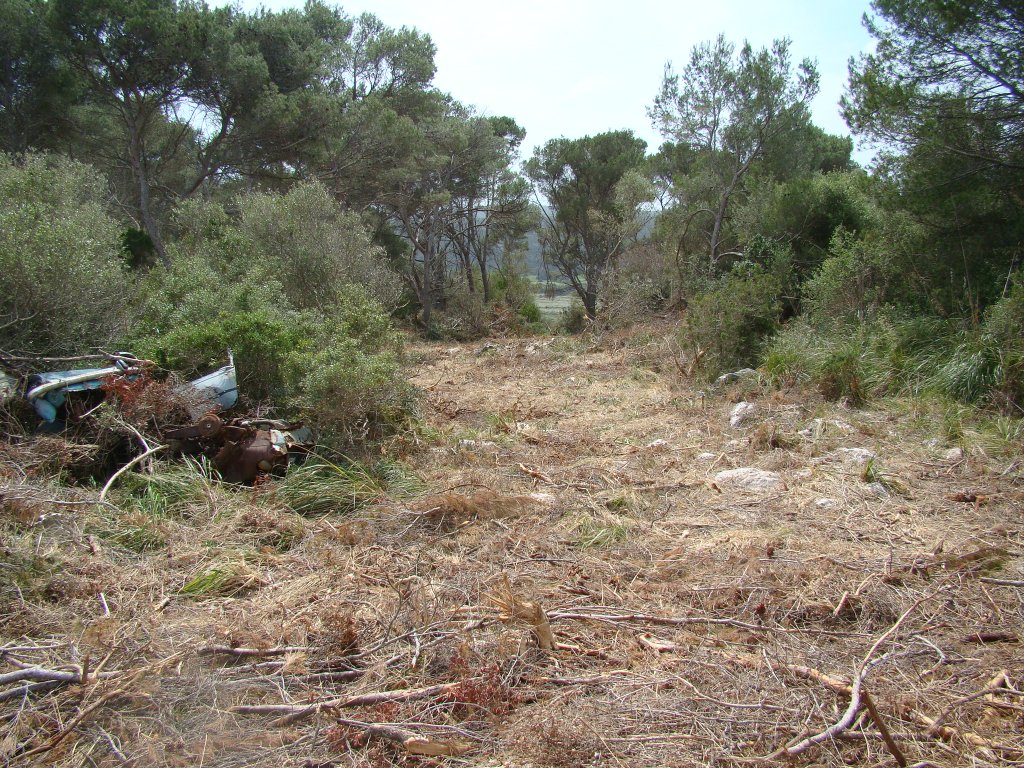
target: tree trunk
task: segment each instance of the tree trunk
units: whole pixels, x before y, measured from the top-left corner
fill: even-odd
[[[716,269],[719,256],[724,220],[732,190],[730,186],[723,194],[720,200],[718,208],[716,212],[710,241],[709,268],[709,276],[713,276]]]
[[[156,221],[152,214],[151,203],[150,185],[146,166],[144,146],[140,131],[136,126],[129,126],[131,134],[129,152],[131,165],[138,187],[138,203],[143,227],[150,239],[164,267],[169,269],[171,264]]]
[[[480,269],[484,304],[489,305],[491,301],[489,278],[486,259],[478,259]]]

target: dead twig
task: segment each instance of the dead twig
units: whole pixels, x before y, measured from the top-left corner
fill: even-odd
[[[288,646],[264,648],[237,647],[225,646],[207,646],[197,650],[197,654],[201,656],[216,655],[228,655],[236,657],[255,657],[284,655],[292,653],[304,653],[310,651],[310,647],[302,646]]]
[[[103,505],[107,493],[119,477],[130,469],[150,456],[169,447],[166,445],[157,445],[137,456],[127,463],[110,477],[100,492],[99,503]]]
[[[398,744],[411,754],[431,756],[460,756],[472,749],[472,745],[464,742],[456,741],[447,742],[435,740],[421,735],[407,728],[389,724],[364,722],[342,718],[337,719],[338,724],[353,728],[361,729],[368,738],[380,738]]]
[[[342,698],[328,699],[310,703],[294,705],[285,704],[273,705],[245,705],[233,707],[228,711],[237,714],[256,714],[281,715],[271,722],[271,726],[285,726],[295,723],[326,709],[339,709],[395,702],[403,702],[440,696],[456,691],[460,683],[447,683],[415,689],[403,689],[371,693]]]

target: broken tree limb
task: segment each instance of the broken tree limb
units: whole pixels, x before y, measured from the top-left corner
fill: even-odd
[[[461,683],[447,683],[415,689],[403,689],[371,693],[341,698],[327,699],[303,704],[247,705],[232,707],[229,711],[235,714],[251,714],[280,715],[269,724],[275,726],[286,726],[316,714],[325,709],[339,709],[395,702],[402,702],[439,696],[456,691]]]
[[[1004,586],[1024,587],[1024,580],[1015,580],[1003,579],[988,577],[980,577],[980,582],[997,585]]]
[[[197,654],[201,656],[214,655],[228,655],[241,658],[283,655],[308,652],[311,648],[304,646],[287,646],[263,648],[237,647],[214,645],[216,646],[208,646],[198,649]]]
[[[77,667],[72,670],[52,670],[39,667],[28,667],[0,675],[0,685],[22,681],[68,683],[78,684],[83,682],[83,670]],[[89,679],[118,677],[122,672],[98,672],[89,675]]]
[[[924,729],[929,736],[945,741],[961,741],[974,747],[1000,753],[1005,757],[1013,759],[1020,759],[1024,754],[1017,748],[999,744],[970,731],[962,731],[947,725],[943,724],[936,719],[931,718],[912,707],[907,707],[904,711],[904,716]]]
[[[407,728],[389,724],[371,723],[341,718],[337,718],[338,724],[362,730],[368,738],[380,738],[398,744],[411,754],[431,756],[460,756],[472,749],[472,745],[464,742],[454,741],[448,742],[435,740],[421,735]]]
[[[805,738],[795,744],[784,746],[775,752],[769,759],[775,759],[784,755],[791,757],[798,755],[817,745],[830,740],[845,732],[854,723],[861,705],[861,686],[865,675],[861,674],[854,680],[851,690],[849,704],[842,716],[838,721],[819,733]]]
[[[861,693],[864,705],[867,709],[870,716],[877,726],[887,748],[901,768],[904,768],[907,764],[906,758],[900,750],[887,726],[876,707],[866,688],[862,687]]]
[[[83,722],[107,702],[129,693],[127,688],[118,688],[103,695],[87,707],[81,710],[59,731],[45,743],[28,751],[21,753],[18,757],[28,757],[47,752],[57,746],[65,739],[73,733],[75,728]]]
[[[764,665],[776,673],[787,672],[798,678],[818,682],[836,693],[847,696],[852,694],[852,684],[845,680],[828,675],[814,668],[802,665],[773,662],[763,658],[747,654],[723,654],[727,660],[750,669],[756,669]]]
[[[137,456],[122,467],[109,478],[100,493],[99,498],[99,503],[103,505],[107,493],[119,477],[130,469],[150,456],[169,447],[166,445],[157,445]]]
[[[668,626],[711,625],[728,626],[752,631],[770,633],[829,635],[847,637],[854,633],[812,629],[775,627],[766,626],[729,618],[705,617],[671,617],[640,613],[616,614],[601,614],[564,611],[548,613],[549,620],[578,620],[611,623],[641,623]]]

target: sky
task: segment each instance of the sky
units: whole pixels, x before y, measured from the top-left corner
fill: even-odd
[[[790,37],[793,60],[816,59],[822,87],[812,106],[814,123],[831,133],[850,135],[837,106],[846,84],[848,58],[873,49],[872,40],[861,23],[868,0],[642,0],[353,0],[340,4],[350,16],[369,11],[391,27],[411,26],[430,35],[437,48],[435,86],[487,116],[509,115],[528,131],[522,154],[527,158],[536,146],[558,137],[576,138],[611,130],[630,129],[648,142],[648,151],[655,151],[662,141],[645,114],[661,85],[666,61],[683,68],[694,46],[724,33],[728,41],[764,47],[777,38]],[[242,0],[245,10],[301,6],[301,0]],[[871,156],[862,147],[854,155],[862,164]]]

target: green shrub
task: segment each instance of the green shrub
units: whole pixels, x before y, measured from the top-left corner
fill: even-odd
[[[0,153],[0,349],[54,355],[80,352],[113,344],[125,328],[125,296],[129,294],[130,280],[121,254],[121,229],[104,210],[109,194],[105,181],[90,167],[58,156],[32,155],[17,164]]]
[[[767,348],[763,361],[764,368],[776,382],[805,381],[813,383],[825,397],[836,399],[844,397],[857,401],[884,394],[916,395],[933,394],[970,404],[993,405],[1012,414],[1024,401],[1024,290],[1017,284],[1006,297],[990,307],[979,327],[967,327],[960,321],[928,317],[904,317],[888,312],[873,312],[863,321],[815,322],[805,319],[791,323]]]
[[[190,376],[223,365],[226,361],[226,350],[231,349],[234,355],[240,393],[253,400],[273,398],[284,404],[287,399],[284,377],[285,360],[299,341],[301,328],[297,320],[260,311],[223,314],[204,321],[178,324],[166,333],[139,341],[138,348],[144,356],[157,362],[162,366]]]
[[[518,310],[517,314],[531,324],[539,324],[542,320],[541,312],[535,300],[531,297],[522,303]]]
[[[353,512],[370,503],[392,496],[404,496],[419,487],[419,480],[401,464],[382,462],[373,466],[347,459],[332,463],[319,457],[290,470],[278,490],[282,500],[294,512],[304,515],[344,514]]]
[[[393,328],[385,309],[357,286],[348,286],[341,294],[333,318],[319,318],[315,315],[305,315],[301,336],[285,359],[285,381],[290,394],[288,403],[329,441],[347,444],[366,437],[376,437],[394,430],[406,421],[415,404],[412,388],[400,373],[401,336]]]
[[[557,330],[562,333],[573,335],[583,332],[589,325],[589,320],[582,302],[575,300],[570,306],[561,312],[556,325]]]
[[[239,235],[246,248],[247,258],[264,265],[280,282],[292,306],[297,309],[315,309],[330,315],[344,286],[358,284],[377,301],[389,308],[396,307],[401,293],[400,279],[388,266],[384,250],[371,242],[370,234],[358,215],[345,210],[320,182],[307,182],[293,188],[283,195],[259,193],[238,198],[241,215]]]
[[[707,378],[712,378],[724,372],[747,366],[756,365],[765,340],[777,330],[781,311],[780,282],[776,276],[755,265],[742,263],[720,279],[713,287],[690,302],[680,336],[681,345],[700,372]]]

